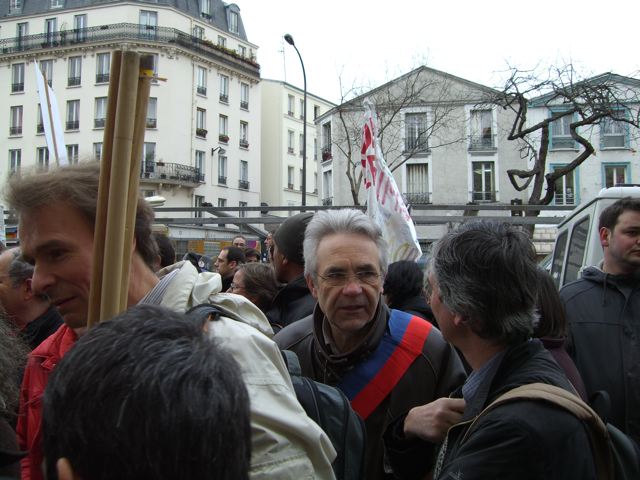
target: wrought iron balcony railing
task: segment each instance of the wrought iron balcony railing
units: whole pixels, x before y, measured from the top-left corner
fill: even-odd
[[[96,74],[96,78],[95,82],[99,84],[100,83],[107,83],[109,82],[110,74],[108,73],[98,73],[100,74]]]
[[[142,162],[141,179],[166,183],[170,183],[196,186],[205,182],[204,174],[197,168],[187,165],[176,163],[157,162],[153,160],[147,160]]]
[[[36,133],[44,133],[44,124],[42,123],[38,123],[36,129]]]
[[[26,35],[0,40],[0,54],[4,55],[28,51],[33,51],[85,44],[110,43],[121,41],[136,41],[176,45],[203,56],[239,68],[252,75],[259,75],[260,67],[253,57],[244,57],[233,50],[170,27],[154,27],[148,30],[145,25],[134,23],[119,23],[95,26],[79,29],[73,29],[33,35]]]
[[[147,118],[146,121],[146,128],[150,128],[153,129],[157,128],[157,118]]]
[[[248,110],[249,106],[249,102],[247,101],[241,101],[240,104],[240,108],[246,110]]]
[[[218,178],[218,184],[222,185],[226,185],[227,183],[227,178],[228,177],[219,175]]]
[[[430,196],[429,192],[412,192],[410,193],[402,193],[403,197],[406,204],[413,205],[430,204]]]
[[[473,135],[469,137],[469,151],[481,151],[496,150],[495,135]]]
[[[239,142],[239,146],[242,148],[246,148],[245,149],[249,147],[249,142],[247,140],[243,139],[242,138]]]
[[[196,136],[203,138],[206,138],[208,132],[209,131],[203,128],[196,128]]]
[[[333,197],[326,197],[322,199],[322,205],[325,206],[332,206],[333,202]]]
[[[71,121],[66,121],[66,130],[78,130],[79,128],[79,120],[75,120]]]
[[[24,82],[20,82],[22,83],[12,83],[11,90],[12,93],[21,92],[25,91],[24,90]]]
[[[228,103],[229,100],[228,95],[224,94],[220,94],[219,96],[219,100],[224,103]]]
[[[104,128],[105,126],[105,118],[94,118],[94,128]]]
[[[22,126],[13,126],[15,127],[10,127],[10,135],[21,135],[22,133]]]
[[[197,86],[197,93],[201,95],[206,96],[207,94],[207,88],[203,86]]]
[[[245,180],[239,180],[238,184],[240,189],[248,190],[249,188],[249,181]]]
[[[472,201],[477,202],[496,202],[496,191],[472,191]]]
[[[77,86],[81,85],[81,77],[79,76],[75,77],[68,77],[68,86]]]

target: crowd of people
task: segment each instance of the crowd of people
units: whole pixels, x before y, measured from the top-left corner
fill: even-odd
[[[0,252],[0,465],[0,478],[45,479],[311,479],[358,478],[367,479],[601,479],[587,428],[581,419],[549,402],[521,398],[484,411],[496,398],[520,386],[543,383],[580,397],[637,444],[640,437],[640,345],[640,199],[621,199],[602,212],[599,229],[604,261],[583,271],[581,278],[558,291],[550,275],[537,265],[533,243],[524,231],[502,223],[471,220],[448,232],[432,246],[425,270],[416,261],[390,261],[381,229],[363,212],[349,208],[291,215],[265,239],[266,251],[249,248],[247,238],[239,234],[211,260],[191,252],[179,261],[168,237],[152,233],[153,212],[143,199],[138,201],[126,312],[87,329],[99,166],[89,162],[11,178],[4,196],[18,216],[20,246]],[[364,462],[347,477],[331,468],[341,448],[307,413],[296,396],[283,350],[297,357],[301,376],[339,389],[364,424]]]

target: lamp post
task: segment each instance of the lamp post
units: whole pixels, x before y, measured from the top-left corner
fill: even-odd
[[[304,94],[303,107],[303,139],[302,154],[303,158],[301,190],[302,196],[301,200],[302,206],[306,206],[306,155],[307,133],[307,88],[305,67],[299,51],[295,45],[293,37],[289,34],[285,34],[284,37],[285,41],[293,47],[297,53],[301,64],[303,75],[303,90]]]

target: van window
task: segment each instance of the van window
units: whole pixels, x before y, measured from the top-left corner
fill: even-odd
[[[551,275],[557,288],[561,287],[560,286],[560,282],[561,278],[562,268],[564,262],[566,245],[568,236],[568,232],[566,230],[557,237],[553,254],[553,258],[551,266]]]
[[[586,244],[590,222],[590,216],[587,216],[574,226],[571,237],[568,250],[566,272],[563,279],[563,285],[577,279],[578,278],[578,274],[583,264]]]

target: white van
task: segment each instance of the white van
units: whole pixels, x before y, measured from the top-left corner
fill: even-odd
[[[617,186],[601,190],[597,197],[587,203],[580,205],[559,224],[551,264],[551,274],[558,288],[578,278],[583,268],[599,264],[603,258],[603,251],[600,243],[598,226],[600,214],[603,209],[621,198],[630,197],[640,197],[640,186]]]

